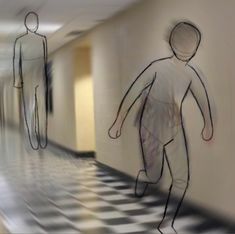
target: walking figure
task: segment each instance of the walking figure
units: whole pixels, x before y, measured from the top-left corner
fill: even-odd
[[[39,20],[38,15],[34,12],[29,12],[25,17],[24,23],[26,28],[26,33],[16,39],[14,44],[13,65],[14,87],[21,89],[23,112],[26,131],[28,135],[30,145],[34,150],[38,150],[40,148],[46,148],[47,144],[47,134],[48,116],[47,109],[48,101],[47,68],[47,59],[48,55],[47,46],[47,37],[38,33],[37,32],[39,25]]]
[[[144,168],[140,170],[136,178],[135,195],[139,197],[144,195],[149,184],[157,184],[162,176],[164,164],[165,160],[170,172],[171,182],[163,216],[158,226],[158,230],[162,233],[161,228],[165,226],[166,222],[170,221],[172,229],[176,232],[174,228],[174,222],[185,196],[190,180],[188,147],[186,138],[182,111],[183,103],[189,91],[196,101],[204,121],[204,125],[201,133],[203,140],[208,141],[212,139],[213,135],[213,124],[210,103],[206,87],[198,72],[189,62],[195,55],[198,49],[201,39],[201,34],[198,28],[189,22],[180,22],[173,27],[169,38],[169,42],[173,55],[169,57],[159,59],[152,62],[143,70],[130,86],[123,98],[119,107],[116,118],[109,131],[109,136],[114,139],[120,137],[122,128],[125,120],[131,109],[138,99],[142,97],[142,104],[138,114],[138,119],[139,135]],[[144,185],[141,192],[139,186],[140,181]],[[171,215],[173,209],[175,215]],[[175,202],[176,197],[180,198]]]

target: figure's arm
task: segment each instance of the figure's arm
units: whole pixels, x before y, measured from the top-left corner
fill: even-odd
[[[48,45],[46,36],[43,36],[43,43],[44,55],[44,59],[46,63],[48,59]]]
[[[121,130],[125,120],[132,107],[133,107],[136,102],[147,88],[148,88],[152,85],[154,78],[155,75],[152,68],[154,62],[153,62],[147,66],[138,76],[131,85],[125,94],[119,106],[115,120],[109,130],[109,136],[114,139],[118,138],[121,134]]]
[[[48,100],[49,102],[48,95],[49,90],[48,83],[48,47],[47,40],[46,36],[39,34],[42,38],[43,40],[43,47],[44,63],[44,68],[45,80],[45,84],[46,94],[45,92],[46,98],[46,114],[48,114]]]
[[[47,70],[48,56],[48,45],[46,36],[42,36],[43,38],[43,48],[44,52],[43,50],[44,54],[44,64],[45,74],[47,77]]]
[[[206,88],[206,87],[200,76],[196,70],[196,69],[189,65],[190,69],[191,68],[195,75],[192,80],[190,88],[192,94],[201,112],[204,122],[204,124],[201,135],[202,135],[203,140],[208,141],[212,139],[213,135],[213,130],[214,132],[213,126],[213,122],[211,110],[211,107],[208,94]]]
[[[21,88],[23,87],[22,72],[22,64],[21,49],[21,45],[18,39],[16,39],[14,44],[13,59],[13,87],[17,88]]]

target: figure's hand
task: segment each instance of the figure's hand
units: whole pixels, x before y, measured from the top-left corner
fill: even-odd
[[[213,137],[213,129],[212,125],[205,125],[205,126],[202,131],[201,136],[202,134],[202,139],[205,141],[210,141]]]
[[[14,86],[16,85],[12,86],[17,89],[22,89],[22,86]]]
[[[110,128],[108,132],[110,138],[115,139],[119,138],[121,135],[121,124],[119,124],[116,120]]]
[[[15,81],[13,85],[14,88],[21,89],[23,86],[23,82],[17,82]]]

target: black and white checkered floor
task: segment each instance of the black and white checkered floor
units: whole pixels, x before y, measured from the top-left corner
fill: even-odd
[[[48,149],[40,153],[29,150],[25,150],[19,136],[11,132],[7,132],[1,145],[0,166],[0,210],[3,217],[3,221],[10,233],[61,233],[65,234],[73,233],[96,234],[137,233],[159,233],[156,227],[162,216],[165,199],[162,195],[158,194],[149,195],[141,199],[134,198],[133,193],[133,184],[126,182],[123,178],[104,169],[97,164],[95,160],[89,159],[76,159],[69,155],[63,152]],[[182,211],[176,221],[175,226],[179,233],[235,233],[231,228],[183,207]]]

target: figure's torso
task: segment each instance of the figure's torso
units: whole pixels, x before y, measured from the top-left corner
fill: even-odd
[[[21,56],[22,60],[28,61],[30,60],[43,59],[44,57],[44,52],[43,39],[42,37],[38,35],[33,33],[29,33],[20,38],[18,43],[20,43],[21,51]]]
[[[23,82],[24,82],[24,86],[35,87],[40,84],[44,82],[45,74],[45,60],[44,55],[46,52],[43,43],[43,37],[39,35],[32,33],[28,33],[18,39],[17,44],[18,42],[19,53],[18,51],[21,61],[21,68],[20,66]]]
[[[182,123],[181,110],[182,101],[186,94],[190,85],[191,79],[191,74],[189,70],[189,67],[179,63],[179,64],[174,63],[171,59],[168,59],[163,61],[157,62],[153,65],[153,71],[155,71],[156,76],[152,86],[146,98],[147,98],[146,103],[143,110],[142,126],[152,133],[157,138],[164,143],[171,139],[177,132]]]
[[[176,64],[170,59],[163,61],[153,64],[154,68],[153,70],[156,72],[156,78],[154,82],[150,92],[149,95],[151,97],[157,101],[164,103],[175,104],[179,106],[180,106],[183,98],[187,90],[192,78],[189,70],[190,68],[182,63],[183,64]]]

